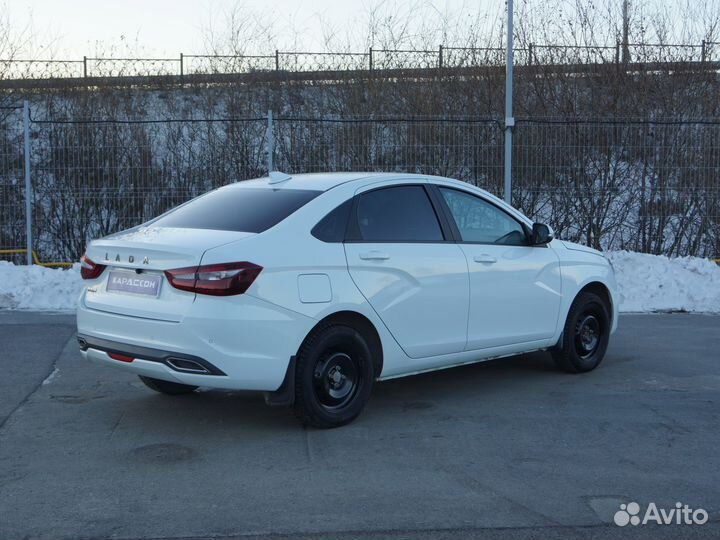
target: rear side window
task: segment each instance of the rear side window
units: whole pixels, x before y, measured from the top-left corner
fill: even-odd
[[[197,198],[153,222],[152,226],[204,229],[259,233],[264,231],[277,224],[321,193],[320,191],[261,188],[234,188],[219,189]]]
[[[399,186],[381,189],[360,195],[357,204],[357,222],[353,236],[360,240],[374,242],[435,242],[444,240],[443,233],[432,205],[423,187],[419,186]]]
[[[311,231],[312,235],[325,242],[343,242],[345,235],[350,213],[352,206],[352,199],[346,201],[326,215]]]

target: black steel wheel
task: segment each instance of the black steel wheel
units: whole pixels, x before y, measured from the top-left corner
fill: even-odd
[[[575,332],[574,339],[576,351],[579,357],[585,359],[591,356],[597,349],[599,345],[602,331],[600,322],[596,313],[588,312],[584,312],[575,326]]]
[[[316,364],[314,375],[314,383],[315,397],[321,405],[329,410],[339,409],[351,402],[355,395],[360,383],[361,369],[357,357],[353,358],[345,352],[338,351],[329,353]]]
[[[333,324],[314,330],[308,337],[298,353],[296,361],[295,392],[295,412],[304,423],[320,428],[328,428],[339,427],[352,421],[358,416],[368,401],[374,378],[374,371],[371,353],[366,338],[355,329],[346,325]]]
[[[569,311],[562,335],[558,344],[552,352],[555,361],[559,368],[571,373],[587,372],[596,368],[604,357],[608,344],[611,325],[610,308],[605,300],[598,295],[590,292],[582,292],[574,301]]]

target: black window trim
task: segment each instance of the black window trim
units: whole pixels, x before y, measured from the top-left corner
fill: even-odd
[[[355,207],[354,196],[345,200],[326,213],[313,227],[311,230],[311,235],[318,240],[325,243],[343,243],[346,241],[347,235],[350,225],[349,225],[353,215],[353,211]],[[350,209],[347,216],[345,225],[341,235],[342,239],[338,241],[334,240],[328,240],[321,238],[317,234],[317,227],[331,214],[349,202],[350,204]]]
[[[367,244],[438,244],[455,243],[452,231],[442,208],[429,188],[429,184],[420,182],[414,182],[412,183],[400,183],[381,186],[354,194],[350,216],[346,229],[344,243]],[[365,240],[361,238],[358,228],[357,210],[359,198],[369,193],[386,189],[398,188],[399,187],[422,187],[429,200],[435,216],[440,227],[443,240]]]
[[[438,200],[449,226],[454,241],[458,244],[481,245],[501,246],[510,247],[533,247],[531,240],[531,232],[526,224],[490,200],[480,195],[454,186],[450,186],[439,184],[430,184],[430,189]],[[491,242],[471,241],[463,240],[451,211],[440,190],[442,188],[452,190],[475,197],[497,209],[505,214],[520,225],[524,232],[526,244],[522,245],[514,245],[499,244]]]

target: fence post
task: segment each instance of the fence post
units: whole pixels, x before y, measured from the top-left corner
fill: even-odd
[[[513,115],[513,66],[514,62],[513,51],[514,45],[513,22],[513,0],[508,0],[507,5],[507,27],[506,60],[505,97],[505,126],[504,149],[504,199],[507,204],[512,204],[512,170],[513,130],[515,125],[515,121]]]
[[[438,64],[440,69],[444,68],[443,67],[443,45],[440,45],[439,47],[439,51]]]
[[[615,57],[615,63],[619,65],[620,63],[620,53],[621,43],[618,39],[616,42]]]
[[[528,65],[532,65],[533,63],[533,43],[528,43]]]
[[[23,120],[24,142],[24,166],[25,188],[26,231],[27,265],[33,265],[32,225],[32,187],[30,165],[31,161],[30,150],[30,109],[28,99],[23,102]]]
[[[183,53],[180,53],[180,77],[182,78],[184,74],[184,66],[183,57],[184,57]]]
[[[706,58],[706,40],[702,40],[701,47],[701,62],[705,62]]]
[[[278,71],[280,70],[279,53],[279,52],[276,48],[275,55],[275,59],[276,71]]]
[[[373,49],[371,46],[369,49],[369,71],[372,71],[373,69]]]
[[[85,56],[83,56],[83,77],[86,78],[87,78],[87,57]]]
[[[268,175],[273,169],[274,140],[274,136],[273,115],[272,110],[268,110],[267,117],[267,161]]]

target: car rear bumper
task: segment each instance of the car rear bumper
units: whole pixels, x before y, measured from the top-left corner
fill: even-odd
[[[317,321],[313,319],[248,295],[223,299],[197,297],[190,311],[180,323],[134,317],[90,309],[86,305],[82,295],[77,312],[78,336],[82,356],[95,363],[110,366],[141,375],[184,384],[217,388],[268,391],[276,391],[284,380],[291,357],[296,354],[301,342]]]
[[[173,371],[180,373],[187,373],[199,375],[227,376],[224,372],[205,359],[187,354],[132,345],[78,334],[77,340],[82,352],[90,350],[104,352],[112,359],[131,364],[135,359],[140,359],[161,364]]]

